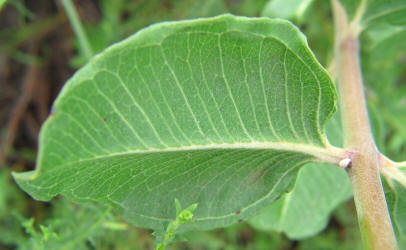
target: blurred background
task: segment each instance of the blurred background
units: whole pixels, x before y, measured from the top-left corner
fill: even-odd
[[[110,210],[95,204],[73,204],[61,197],[56,198],[50,203],[35,201],[17,187],[9,174],[13,171],[25,171],[34,169],[38,143],[38,135],[41,125],[48,116],[53,101],[64,84],[88,59],[87,51],[80,46],[61,1],[55,0],[0,0],[0,249],[154,249],[154,238],[152,232],[129,225]],[[299,14],[283,7],[272,6],[269,0],[83,0],[73,2],[90,44],[91,53],[95,54],[112,44],[155,22],[213,16],[223,13],[230,13],[246,16],[263,16],[287,18],[299,26],[308,38],[309,44],[322,64],[333,70],[334,66],[331,62],[334,37],[329,1],[321,0],[307,1],[304,10]],[[395,160],[404,160],[406,153],[406,56],[406,32],[398,34],[399,43],[376,37],[379,28],[362,35],[363,47],[362,56],[368,101],[376,141],[381,151]],[[319,235],[297,239],[290,239],[282,232],[255,229],[250,224],[242,223],[228,228],[205,232],[191,232],[170,245],[168,249],[356,249],[361,246],[353,201],[349,199],[334,210],[326,226]]]

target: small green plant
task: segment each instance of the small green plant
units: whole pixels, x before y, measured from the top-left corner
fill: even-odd
[[[336,205],[351,196],[351,183],[365,249],[397,249],[394,225],[400,242],[403,238],[402,203],[406,177],[402,169],[406,163],[392,161],[379,152],[374,140],[368,116],[359,56],[359,36],[368,31],[372,41],[378,29],[389,31],[377,37],[385,40],[403,31],[406,24],[406,1],[345,1],[332,0],[335,30],[335,48],[329,73],[317,60],[307,43],[306,37],[291,22],[280,19],[238,17],[228,14],[210,18],[155,24],[141,31],[95,56],[68,81],[54,104],[53,112],[42,128],[36,171],[13,174],[18,185],[36,199],[47,201],[60,193],[76,202],[96,201],[116,208],[131,224],[156,230],[158,237],[157,249],[163,249],[177,233],[193,230],[208,230],[248,220],[255,226],[282,230],[292,237],[304,237],[316,233]],[[301,200],[307,194],[300,193],[302,186],[314,186],[316,190],[337,184],[326,204]],[[286,214],[293,213],[289,208],[298,206],[301,201],[315,222],[307,229],[293,230],[294,218]],[[302,21],[304,10],[313,1],[289,1],[295,8],[284,12]],[[389,198],[393,213],[391,222],[380,174],[385,176],[387,185],[394,191]],[[76,31],[83,39],[84,33],[69,1],[63,1],[74,22]],[[307,164],[324,164],[308,172],[301,171],[295,184],[300,169]],[[271,14],[282,2],[272,0],[265,10]],[[321,172],[325,183],[311,183],[311,177]],[[93,55],[85,38],[81,42],[88,57]],[[328,122],[339,124],[330,131]],[[251,218],[265,209],[269,211],[257,217]],[[343,174],[343,168],[348,172],[351,181]],[[333,169],[325,164],[333,164],[341,168]],[[182,211],[180,203],[188,207]],[[340,116],[335,115],[339,105]],[[337,82],[338,92],[332,78]]]
[[[176,218],[174,221],[170,222],[166,229],[167,230],[162,233],[158,232],[154,232],[155,235],[157,239],[156,244],[157,242],[156,249],[159,250],[164,250],[169,242],[173,240],[175,233],[179,226],[187,223],[191,223],[193,218],[193,213],[197,206],[197,204],[193,204],[187,208],[186,208],[182,210],[181,205],[178,199],[175,199],[176,214]]]

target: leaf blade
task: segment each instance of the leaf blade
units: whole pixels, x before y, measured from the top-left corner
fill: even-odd
[[[14,175],[18,184],[36,198],[47,200],[60,193],[78,202],[95,200],[117,206],[129,220],[140,226],[160,229],[177,214],[172,207],[175,197],[186,206],[195,203],[200,204],[195,213],[196,223],[181,226],[185,229],[206,229],[228,225],[247,218],[258,211],[293,184],[299,166],[319,158],[317,153],[324,152],[327,158],[337,158],[323,134],[325,121],[336,111],[336,97],[335,88],[326,72],[315,59],[308,47],[304,36],[289,22],[262,18],[252,19],[224,15],[215,18],[159,24],[141,31],[123,42],[111,47],[95,58],[69,80],[55,103],[54,114],[45,124],[41,132],[38,166],[35,172]],[[209,145],[217,145],[212,150]],[[256,148],[258,144],[266,146]]]

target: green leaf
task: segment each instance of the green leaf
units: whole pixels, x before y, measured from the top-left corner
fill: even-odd
[[[154,232],[156,239],[156,248],[154,249],[160,250],[164,250],[169,243],[174,239],[175,235],[176,232],[180,225],[192,222],[194,210],[198,207],[196,203],[182,210],[181,205],[178,199],[175,198],[176,215],[176,219],[174,221],[170,222],[168,226],[167,227],[165,232]]]
[[[394,180],[386,180],[388,184],[385,189],[387,191],[386,195],[393,225],[396,233],[399,244],[400,249],[406,248],[406,212],[405,214],[406,208],[406,188],[401,185],[401,184]],[[404,170],[402,171],[406,174],[406,171]]]
[[[352,197],[352,192],[350,182],[348,177],[344,170],[327,164],[311,164],[304,167],[300,170],[295,187],[292,192],[284,196],[279,200],[270,206],[259,215],[251,219],[251,224],[256,228],[262,230],[271,230],[283,232],[291,239],[301,239],[316,235],[319,232],[326,227],[331,213],[338,205]]]
[[[370,26],[374,24],[383,23],[395,25],[406,25],[406,1],[402,0],[371,0],[367,2],[367,6],[362,22],[364,26]]]
[[[365,10],[362,16],[361,20],[361,24],[365,27],[373,26],[377,24],[406,25],[406,1],[402,0],[364,0],[366,5]],[[348,16],[352,19],[362,4],[363,0],[340,0],[347,12]]]
[[[302,23],[305,14],[309,6],[312,4],[313,0],[270,0],[265,7],[261,15],[267,17],[276,18],[274,17],[295,20],[299,23]]]
[[[406,54],[406,46],[405,42],[406,36],[406,26],[397,26],[382,24],[369,28],[368,32],[364,33],[364,43],[362,56],[363,76],[368,88],[367,94],[369,103],[370,111],[375,111],[376,115],[370,112],[370,116],[372,124],[378,117],[383,128],[380,139],[376,137],[376,141],[379,148],[385,155],[389,155],[394,159],[401,161],[404,159],[405,152],[402,144],[406,139],[406,130],[404,125],[406,121],[404,110],[405,103],[404,98],[406,94],[406,88],[404,84],[404,77],[405,65],[402,63]]]
[[[0,0],[0,12],[5,5],[7,0]]]
[[[331,213],[338,205],[352,197],[351,183],[345,170],[326,164],[316,164],[312,163],[303,167],[299,172],[295,186],[289,194],[285,195],[279,200],[273,203],[260,214],[252,218],[249,222],[256,228],[262,230],[268,230],[284,232],[290,239],[301,239],[315,235],[326,227]],[[337,145],[342,145],[341,123],[339,115],[337,113],[327,125],[327,134],[331,142]]]
[[[207,229],[226,226],[248,218],[262,209],[293,185],[300,166],[310,161],[324,161],[336,163],[342,158],[343,150],[331,147],[324,134],[324,125],[336,110],[336,90],[327,73],[316,60],[307,45],[304,35],[290,22],[265,18],[247,18],[224,15],[218,17],[188,21],[163,23],[149,27],[98,55],[68,81],[54,104],[54,112],[42,128],[40,139],[40,150],[36,171],[14,174],[16,182],[35,199],[48,200],[60,193],[77,202],[96,201],[110,204],[120,209],[126,219],[139,226],[162,230],[177,215],[172,201],[176,198],[186,207],[198,202],[198,207],[194,212],[194,223],[182,225],[178,230]]]

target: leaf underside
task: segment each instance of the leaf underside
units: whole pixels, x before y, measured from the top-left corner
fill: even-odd
[[[259,214],[250,219],[250,224],[255,228],[260,230],[284,232],[289,238],[299,240],[313,236],[317,234],[327,226],[331,212],[339,206],[342,202],[346,201],[352,197],[351,183],[348,175],[344,169],[329,164],[311,163],[300,169],[294,187],[291,192],[286,195],[281,197],[278,201],[272,203]],[[326,126],[326,133],[329,140],[334,146],[342,146],[342,130],[340,113],[338,112],[329,121]]]
[[[299,167],[316,159],[309,148],[328,148],[323,126],[336,110],[336,94],[334,86],[326,72],[315,59],[300,31],[287,21],[258,18],[246,18],[224,15],[219,17],[189,21],[161,23],[142,30],[124,41],[113,46],[94,58],[68,81],[54,105],[54,113],[43,126],[40,137],[40,150],[36,171],[13,174],[18,184],[36,199],[48,200],[60,193],[77,202],[96,201],[110,204],[119,209],[130,222],[143,227],[161,229],[177,215],[173,204],[176,197],[184,207],[198,202],[198,207],[194,213],[195,223],[182,226],[184,230],[223,227],[252,216],[293,185]]]

